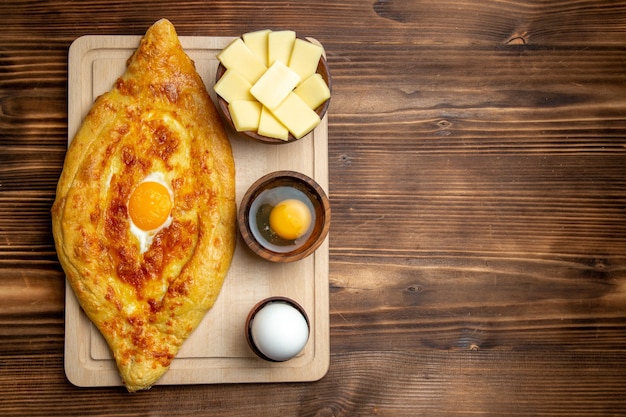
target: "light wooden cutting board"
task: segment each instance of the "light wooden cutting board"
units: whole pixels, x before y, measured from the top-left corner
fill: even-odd
[[[314,254],[303,260],[288,264],[273,264],[259,258],[247,249],[239,237],[232,265],[219,298],[199,327],[184,344],[168,371],[156,385],[261,382],[313,381],[324,377],[329,367],[328,277],[328,238]],[[111,89],[114,82],[124,72],[126,61],[139,44],[140,36],[84,36],[74,41],[69,50],[68,97],[68,136],[70,142],[81,122],[97,96]],[[326,116],[315,131],[296,142],[283,145],[270,145],[254,142],[229,131],[236,167],[236,191],[238,204],[249,186],[266,173],[285,169],[298,171],[313,177],[328,193],[328,149],[327,120]],[[245,320],[249,311],[259,300],[271,296],[285,296],[294,299],[304,307],[311,321],[311,337],[299,356],[287,362],[273,363],[260,360],[248,348],[244,334]],[[70,287],[66,285],[65,371],[69,381],[78,386],[111,386],[122,385],[115,364],[104,340],[82,311]],[[213,99],[215,95],[212,89],[218,62],[214,56],[233,39],[222,37],[179,37],[184,49],[193,60]]]

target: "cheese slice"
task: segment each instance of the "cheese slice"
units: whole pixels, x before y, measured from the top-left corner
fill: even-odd
[[[257,101],[239,100],[235,100],[229,103],[229,112],[233,121],[234,126],[237,131],[253,131],[257,130],[259,123],[262,107],[261,103]]]
[[[277,60],[281,60],[286,65],[288,65],[296,37],[296,32],[289,30],[285,30],[281,31],[273,31],[268,34],[268,65],[272,65]]]
[[[299,76],[281,61],[277,60],[271,66],[250,89],[250,93],[260,102],[271,110],[275,109],[294,89],[300,80]]]
[[[265,66],[269,66],[268,61],[268,35],[271,31],[268,29],[245,33],[242,37],[244,42],[255,54],[259,59]]]
[[[299,96],[292,92],[287,97],[273,112],[274,116],[283,124],[287,127],[293,136],[298,140],[318,125],[321,121],[317,113],[310,108]]]
[[[252,84],[256,82],[263,74],[267,69],[267,68],[245,43],[241,38],[238,38],[233,41],[217,55],[218,60],[228,69],[234,69]]]
[[[258,134],[269,137],[284,140],[288,140],[289,132],[287,128],[279,121],[275,117],[267,107],[263,107],[261,114],[257,131]]]
[[[289,67],[300,76],[301,80],[305,80],[310,76],[316,73],[319,61],[322,55],[322,48],[318,45],[312,43],[301,39],[295,39],[292,52],[289,63]]]
[[[330,98],[330,90],[323,78],[319,73],[315,73],[298,85],[294,91],[311,109],[315,110],[327,100]]]
[[[234,69],[228,69],[216,83],[214,87],[215,92],[222,97],[228,104],[234,100],[256,100],[250,93],[250,89],[253,85]]]

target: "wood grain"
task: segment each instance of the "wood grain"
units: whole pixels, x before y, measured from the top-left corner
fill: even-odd
[[[449,416],[453,415],[584,416],[626,415],[626,26],[626,1],[411,0],[254,2],[239,0],[160,2],[54,1],[0,3],[0,306],[1,415],[154,415]],[[67,48],[76,37],[87,34],[140,34],[159,17],[170,17],[181,35],[234,36],[257,28],[288,28],[319,40],[325,47],[334,85],[329,114],[329,177],[333,220],[330,232],[330,316],[331,364],[328,376],[316,383],[160,387],[132,397],[117,389],[78,389],[67,383],[63,371],[63,275],[57,263],[49,227],[49,211],[65,151],[67,120]]]

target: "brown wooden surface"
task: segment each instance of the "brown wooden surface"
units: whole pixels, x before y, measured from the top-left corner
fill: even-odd
[[[439,416],[462,415],[553,416],[626,415],[626,1],[381,0],[260,2],[242,1],[75,1],[7,1],[0,3],[0,393],[0,414],[38,416],[103,415]],[[334,81],[329,121],[330,196],[334,215],[330,233],[330,309],[331,367],[326,377],[315,383],[173,386],[130,395],[117,388],[80,389],[68,383],[63,373],[63,276],[52,244],[49,213],[65,152],[67,124],[67,47],[83,34],[140,34],[159,17],[170,17],[181,35],[234,36],[258,28],[289,28],[324,43]]]

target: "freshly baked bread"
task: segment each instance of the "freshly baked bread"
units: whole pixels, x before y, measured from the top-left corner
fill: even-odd
[[[82,309],[106,339],[119,369],[122,381],[130,392],[149,388],[166,372],[182,344],[198,325],[218,296],[232,259],[236,237],[235,169],[229,141],[219,117],[193,62],[183,51],[173,25],[163,18],[148,30],[128,62],[125,74],[118,79],[112,89],[96,100],[69,147],[52,209],[52,225],[58,257]]]

